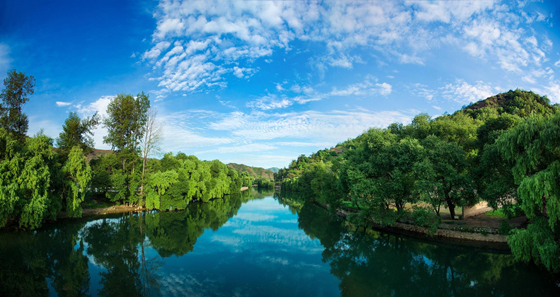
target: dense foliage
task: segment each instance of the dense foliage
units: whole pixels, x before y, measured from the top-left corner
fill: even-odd
[[[13,70],[4,81],[5,88],[0,95],[2,100],[0,107],[0,227],[4,227],[9,221],[17,222],[21,228],[38,228],[45,219],[55,219],[62,210],[70,217],[80,217],[82,213],[82,202],[90,198],[101,202],[124,203],[152,209],[185,208],[192,200],[205,202],[239,192],[243,186],[251,186],[254,178],[245,173],[240,173],[217,160],[211,161],[202,161],[193,156],[168,153],[160,160],[148,158],[149,152],[157,151],[157,145],[161,135],[154,118],[155,112],[150,113],[150,101],[148,96],[142,92],[136,96],[121,93],[111,101],[107,109],[107,117],[102,119],[96,114],[89,118],[82,119],[75,113],[70,113],[56,142],[58,147],[53,149],[53,139],[39,133],[33,137],[26,137],[27,117],[22,111],[23,104],[29,100],[26,96],[33,94],[34,78]],[[104,142],[112,146],[112,153],[101,155],[88,161],[93,145],[93,131],[100,122],[109,130]]]
[[[557,106],[552,106],[547,98],[530,92],[515,90],[495,96],[468,106],[451,115],[445,114],[434,119],[425,114],[417,115],[409,125],[395,123],[384,129],[374,128],[331,149],[321,150],[308,157],[303,155],[275,175],[275,180],[282,183],[282,190],[301,193],[310,198],[329,205],[331,209],[352,208],[349,220],[357,225],[366,227],[373,223],[390,226],[400,220],[408,220],[433,229],[439,222],[440,210],[444,205],[453,220],[456,216],[456,207],[472,205],[484,199],[495,208],[502,207],[510,217],[525,213],[530,220],[529,228],[511,231],[510,244],[515,256],[524,260],[532,259],[555,271],[560,271],[560,236],[558,224],[560,217],[560,116]]]

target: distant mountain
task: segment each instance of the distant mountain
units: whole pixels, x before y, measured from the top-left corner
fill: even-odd
[[[264,178],[267,180],[273,180],[274,178],[274,172],[270,170],[259,167],[254,167],[242,164],[230,163],[226,165],[234,169],[240,173],[244,171],[245,171],[255,178],[255,179],[260,178]]]
[[[267,168],[267,170],[269,170],[275,173],[278,173],[278,170],[281,168],[275,167],[270,167],[272,168]]]

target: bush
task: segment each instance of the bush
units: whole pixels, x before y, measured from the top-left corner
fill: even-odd
[[[506,221],[508,220],[501,220],[501,222],[500,226],[498,230],[499,234],[504,235],[509,235],[510,231],[514,228]]]
[[[441,218],[435,214],[432,210],[426,208],[415,206],[413,206],[413,212],[411,213],[411,217],[414,224],[415,225],[428,228],[427,233],[429,236],[433,236],[437,231],[438,226],[441,224]]]

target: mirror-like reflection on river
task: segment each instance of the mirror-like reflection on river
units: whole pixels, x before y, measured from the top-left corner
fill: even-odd
[[[473,248],[428,243],[414,239],[377,232],[366,235],[350,232],[345,223],[317,206],[288,198],[272,197],[272,193],[259,193],[252,191],[203,204],[192,204],[185,211],[119,215],[107,217],[60,221],[33,232],[0,232],[0,296],[281,296],[560,296],[557,277],[531,265],[515,263],[511,255]]]

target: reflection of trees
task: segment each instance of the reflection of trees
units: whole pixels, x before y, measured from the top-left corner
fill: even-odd
[[[72,222],[59,223],[57,228],[43,228],[32,233],[26,232],[0,234],[0,296],[49,296],[48,278],[58,296],[87,296],[90,284],[89,263],[90,259],[106,270],[100,274],[102,287],[97,293],[102,296],[144,296],[153,295],[159,291],[158,270],[163,264],[159,256],[147,257],[146,249],[149,244],[163,257],[174,255],[180,256],[192,251],[197,239],[207,228],[218,229],[230,218],[235,215],[243,203],[254,198],[249,190],[240,194],[232,195],[205,203],[194,203],[183,211],[124,215],[115,219],[106,218],[92,224]]]
[[[210,228],[215,231],[224,224],[232,217],[236,215],[242,203],[252,199],[251,192],[246,191],[239,194],[227,196],[223,199],[218,199],[212,200],[207,203],[196,203],[191,205],[183,211],[177,212],[163,212],[150,214],[146,215],[146,223],[147,235],[153,248],[163,257],[168,257],[172,255],[180,256],[192,251],[197,240],[204,232],[205,229]]]
[[[137,246],[143,241],[140,235],[139,229],[135,226],[131,216],[124,216],[118,219],[112,220],[104,219],[98,223],[91,225],[84,230],[84,237],[88,244],[87,253],[93,257],[96,263],[108,270],[100,273],[103,286],[99,291],[99,295],[104,296],[143,296],[142,285],[140,281],[140,264]]]
[[[299,213],[299,225],[310,237],[319,239],[324,248],[323,261],[330,263],[331,273],[341,280],[340,287],[343,296],[537,296],[557,295],[553,277],[547,278],[548,274],[534,271],[535,267],[515,264],[511,255],[484,253],[478,249],[450,247],[430,244],[393,235],[377,232],[367,235],[347,233],[341,222],[316,206],[305,204]],[[543,290],[537,294],[536,290]]]
[[[83,254],[84,245],[82,240],[78,240],[78,232],[84,224],[70,224],[64,228],[58,229],[53,228],[40,230],[33,233],[21,233],[3,234],[0,240],[0,296],[48,296],[49,292],[47,284],[47,278],[52,279],[52,286],[59,296],[85,296],[89,288],[89,280],[88,259]]]
[[[288,191],[284,192],[274,192],[274,198],[278,200],[278,202],[284,206],[288,206],[290,210],[293,214],[299,213],[306,201],[308,196],[302,193],[298,192],[291,192]]]

